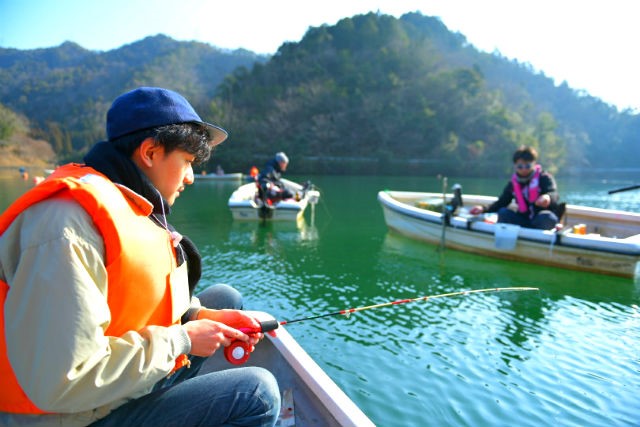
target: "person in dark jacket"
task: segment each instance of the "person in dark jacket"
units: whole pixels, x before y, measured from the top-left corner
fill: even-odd
[[[533,147],[522,146],[513,154],[514,173],[496,202],[487,207],[478,205],[471,208],[470,213],[474,214],[498,212],[498,222],[514,224],[529,228],[544,229],[553,229],[559,221],[559,210],[561,206],[558,202],[559,196],[555,180],[549,172],[544,171],[540,165],[536,163],[538,156],[537,152]],[[513,210],[508,207],[514,199],[518,210]]]
[[[278,152],[272,159],[268,161],[263,169],[260,173],[257,178],[261,195],[264,201],[271,205],[277,203],[278,201],[294,197],[294,192],[287,188],[281,179],[283,172],[285,172],[289,163],[289,159],[284,152]]]

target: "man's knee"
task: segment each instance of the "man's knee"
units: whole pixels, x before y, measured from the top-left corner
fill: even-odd
[[[541,211],[534,219],[532,222],[534,228],[542,229],[546,229],[546,230],[554,228],[558,222],[558,218],[553,212],[549,211]]]
[[[519,219],[517,216],[518,214],[508,208],[504,207],[499,209],[497,213],[498,215],[498,222],[503,223],[519,224]]]
[[[281,404],[281,397],[278,383],[273,374],[268,370],[261,368],[251,368],[252,374],[256,383],[256,396],[263,406],[267,418],[272,417],[274,424],[279,415]]]
[[[204,307],[215,309],[243,309],[243,301],[241,293],[234,288],[226,284],[215,284],[205,289],[196,295]]]

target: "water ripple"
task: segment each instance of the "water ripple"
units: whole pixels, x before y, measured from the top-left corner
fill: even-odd
[[[461,297],[414,302],[299,322],[285,326],[310,355],[379,426],[450,426],[638,426],[640,397],[640,289],[622,279],[492,259],[437,248],[388,233],[381,219],[341,210],[333,213],[332,221],[318,217],[318,223],[323,225],[312,238],[305,240],[300,230],[237,224],[215,231],[217,239],[199,244],[204,262],[203,285],[225,281],[243,292],[247,308],[269,311],[280,320],[289,320],[403,299],[473,289],[514,286],[539,286],[540,292],[473,294]],[[352,206],[366,205],[369,212],[379,212],[379,206],[367,197]],[[584,200],[582,195],[567,191],[570,202]]]

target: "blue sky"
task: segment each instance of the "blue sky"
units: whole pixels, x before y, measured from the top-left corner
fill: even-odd
[[[327,0],[310,2],[305,0],[73,0],[0,0],[0,47],[26,49],[58,46],[67,39],[91,50],[110,50],[160,32],[178,40],[197,40],[222,48],[244,48],[260,53],[274,53],[284,41],[300,41],[309,26],[332,25],[342,18],[377,10],[397,17],[407,12],[419,11],[425,15],[438,16],[450,30],[460,32],[478,49],[489,52],[498,51],[505,57],[527,63],[559,84],[565,80],[573,89],[581,90],[621,109],[631,108],[640,113],[640,62],[637,58],[640,33],[636,0]]]

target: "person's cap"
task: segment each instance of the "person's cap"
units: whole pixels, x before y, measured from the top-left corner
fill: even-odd
[[[277,152],[275,156],[275,160],[280,163],[282,162],[287,163],[289,163],[289,159],[288,158],[284,152]]]
[[[107,136],[110,141],[132,133],[165,125],[185,123],[197,123],[203,125],[207,128],[212,146],[218,145],[226,139],[228,135],[225,130],[217,126],[203,121],[184,97],[176,92],[162,88],[152,87],[141,87],[123,94],[115,99],[107,113]]]

